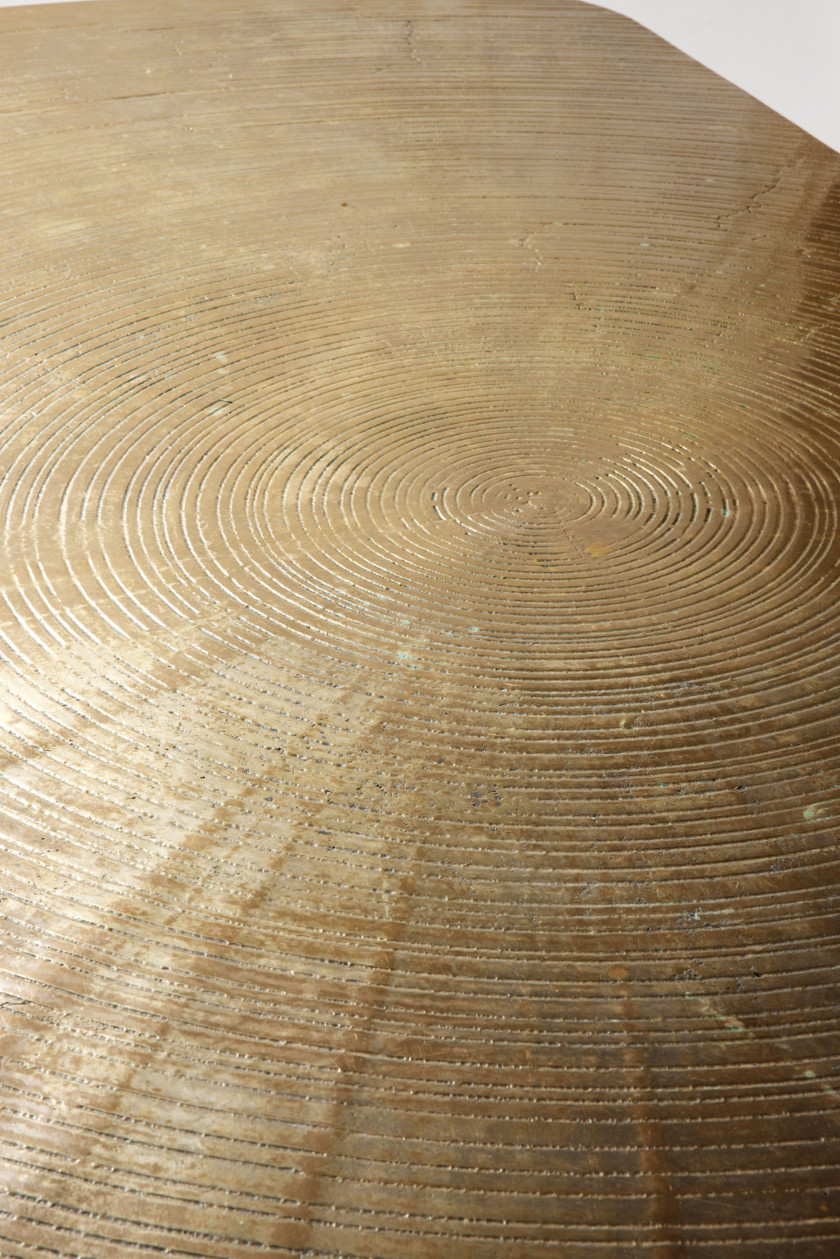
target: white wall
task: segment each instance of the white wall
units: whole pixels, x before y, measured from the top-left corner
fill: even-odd
[[[644,24],[699,61],[734,82],[835,149],[840,150],[840,0],[601,0],[601,6],[621,12]]]

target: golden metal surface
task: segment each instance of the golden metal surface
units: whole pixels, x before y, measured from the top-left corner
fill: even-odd
[[[0,957],[0,1252],[4,1257],[327,1256],[409,1259],[836,1256],[839,1247],[837,962],[840,157],[623,18],[568,1],[120,0],[2,12],[2,482],[2,953]]]

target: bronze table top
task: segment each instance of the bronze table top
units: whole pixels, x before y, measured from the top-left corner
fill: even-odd
[[[630,21],[571,0],[107,0],[0,12],[0,322],[0,757],[0,1253],[5,1259],[308,1256],[366,1259],[776,1259],[840,1254],[838,948],[840,438],[840,157]]]

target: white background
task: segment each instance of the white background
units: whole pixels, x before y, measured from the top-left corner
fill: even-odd
[[[832,147],[840,151],[840,0],[602,0],[602,5],[636,19],[724,77],[731,80]]]

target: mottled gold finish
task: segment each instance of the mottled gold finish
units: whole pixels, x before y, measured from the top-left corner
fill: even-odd
[[[315,0],[121,0],[2,12],[2,482],[2,924],[0,932],[0,1252],[4,1257],[343,1256],[372,1259],[821,1258],[839,1254],[837,961],[840,158],[629,21],[567,0]]]

